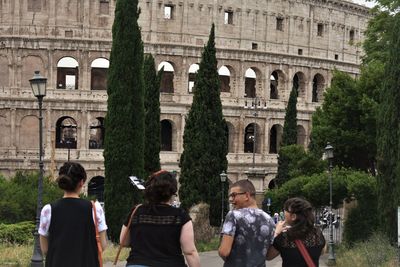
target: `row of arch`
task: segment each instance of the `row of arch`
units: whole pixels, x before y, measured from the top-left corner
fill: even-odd
[[[79,65],[77,60],[72,57],[67,56],[60,59],[57,64],[57,80],[56,89],[78,89],[79,83]],[[91,63],[91,77],[90,86],[91,90],[107,90],[107,73],[109,66],[109,60],[105,58],[96,58]],[[249,67],[244,74],[244,93],[243,97],[253,98],[260,95],[263,74],[257,67]],[[269,75],[269,93],[266,97],[270,99],[281,99],[286,86],[286,82],[289,78],[281,69],[275,69]],[[168,61],[162,61],[158,66],[159,71],[162,67],[164,71],[160,87],[160,91],[164,93],[174,93],[175,89],[174,82],[174,75],[176,71],[173,63]],[[321,73],[317,73],[312,77],[311,102],[321,102],[323,94],[326,85],[326,80]],[[235,74],[234,68],[228,65],[223,65],[218,70],[220,81],[220,86],[221,92],[231,92],[231,82],[232,78]],[[298,97],[302,98],[306,98],[307,85],[308,81],[304,72],[298,71],[291,78],[291,87],[295,89],[298,93]],[[200,66],[196,63],[189,66],[187,89],[188,93],[193,93],[195,86],[197,72]]]
[[[261,89],[262,72],[257,67],[252,67],[245,70],[244,81],[244,97],[253,98],[260,95],[257,91]],[[271,72],[269,76],[269,99],[281,99],[285,87],[286,75],[282,70],[277,69]],[[165,68],[160,87],[160,92],[170,93],[174,93],[174,76],[175,70],[173,63],[164,61],[159,64],[158,69]],[[317,72],[312,79],[312,102],[321,102],[326,82],[324,76]],[[221,92],[231,92],[231,78],[234,74],[234,70],[231,66],[223,65],[218,70],[220,81],[220,88]],[[307,84],[308,82],[304,73],[300,71],[295,73],[292,79],[292,87],[298,92],[298,97],[305,98],[306,96]],[[188,75],[188,92],[192,93],[194,89],[196,79],[196,75],[199,68],[199,64],[193,64],[189,66]]]
[[[245,127],[243,135],[243,143],[236,150],[235,147],[237,140],[238,131],[232,123],[227,122],[226,129],[226,133],[228,141],[228,151],[231,153],[239,152],[246,153],[252,153],[255,148],[255,153],[261,153],[261,142],[264,134],[262,128],[257,123],[250,123]],[[55,129],[55,148],[78,149],[78,125],[75,119],[69,116],[63,116],[56,120]],[[37,148],[38,137],[36,136],[38,124],[36,116],[25,116],[21,121],[21,126],[19,136],[19,148]],[[161,127],[161,151],[178,151],[176,139],[177,139],[177,128],[174,122],[167,119],[160,121]],[[103,149],[104,139],[106,132],[104,125],[104,117],[98,117],[89,122],[89,130],[88,149]],[[279,146],[282,135],[283,127],[279,124],[274,124],[269,131],[269,143],[268,152],[272,154],[279,152]],[[306,132],[303,126],[298,125],[298,144],[306,145]],[[6,122],[3,117],[0,117],[0,126],[5,126],[0,130],[1,136],[10,136],[7,133]],[[7,146],[7,142],[0,142],[0,146]],[[256,145],[254,148],[254,139]],[[257,129],[255,132],[255,126]],[[256,137],[254,134],[256,131]]]

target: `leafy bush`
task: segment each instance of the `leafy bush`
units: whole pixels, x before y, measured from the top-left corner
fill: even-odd
[[[8,180],[3,177],[0,177],[0,223],[5,223],[10,224],[25,221],[34,221],[36,216],[37,204],[38,182],[38,173],[18,172],[13,178]],[[62,192],[54,182],[47,177],[43,178],[43,204],[49,203],[61,197],[62,196]]]
[[[0,243],[25,244],[33,239],[33,235],[32,234],[35,228],[35,224],[33,222],[29,221],[24,221],[26,222],[22,222],[15,224],[0,224]]]
[[[337,255],[337,266],[341,266],[345,267],[349,266],[356,267],[374,267],[378,266],[385,267],[392,267],[399,266],[399,261],[398,263],[396,248],[390,245],[389,240],[382,235],[383,234],[375,233],[367,240],[369,241],[355,243],[353,247],[344,246],[339,248]]]

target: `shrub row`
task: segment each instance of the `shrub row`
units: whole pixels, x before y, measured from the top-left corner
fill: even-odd
[[[25,244],[33,239],[33,231],[35,230],[35,226],[34,222],[28,221],[24,221],[26,222],[22,222],[14,224],[0,224],[0,243]]]

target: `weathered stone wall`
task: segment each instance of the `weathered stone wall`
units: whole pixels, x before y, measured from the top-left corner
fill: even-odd
[[[230,73],[229,90],[221,93],[224,115],[228,123],[229,134],[228,175],[231,182],[244,178],[255,157],[256,167],[265,169],[266,178],[254,181],[259,192],[265,189],[276,172],[276,152],[271,150],[272,142],[279,142],[284,119],[284,111],[295,75],[299,76],[298,123],[302,138],[299,142],[308,146],[312,112],[323,102],[323,92],[330,83],[332,76],[331,71],[336,68],[354,75],[358,74],[362,49],[356,44],[362,41],[368,18],[368,9],[346,1],[334,0],[325,2],[314,0],[293,1],[255,0],[250,1],[218,0],[214,1],[196,0],[183,1],[143,0],[138,2],[141,8],[140,23],[146,53],[154,54],[157,65],[167,61],[173,68],[173,93],[161,93],[161,119],[169,122],[172,130],[171,151],[163,151],[160,156],[164,169],[178,170],[185,121],[193,96],[188,89],[190,65],[199,63],[203,47],[207,41],[211,24],[215,22],[218,67],[226,66]],[[70,158],[81,162],[88,171],[89,177],[104,175],[102,149],[93,149],[89,143],[93,122],[105,116],[107,93],[103,90],[91,90],[92,79],[91,74],[93,61],[99,58],[109,59],[112,37],[111,30],[116,2],[112,0],[20,0],[10,1],[0,0],[0,171],[7,175],[14,173],[16,169],[37,169],[38,151],[37,101],[33,96],[28,82],[34,71],[39,70],[48,80],[48,90],[44,102],[44,124],[45,168],[47,173],[51,173],[67,159],[68,148],[56,148],[57,122],[64,117],[71,117],[76,123],[76,148],[70,149]],[[58,62],[65,57],[71,57],[77,61],[77,89],[57,89],[59,72]],[[251,99],[245,97],[246,72],[250,68],[255,74],[255,91],[260,100],[256,118],[252,109],[247,108]],[[245,135],[247,127],[254,122],[257,126],[257,146],[254,154],[244,152]],[[271,76],[276,73],[278,82],[276,98],[271,97]],[[317,90],[318,100],[313,102],[313,88],[317,76],[318,80]],[[171,7],[172,15],[169,19],[165,18],[165,7]],[[225,14],[232,17],[225,22]],[[277,29],[279,20],[281,29]]]

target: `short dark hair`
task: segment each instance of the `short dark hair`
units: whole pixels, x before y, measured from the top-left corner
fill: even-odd
[[[82,165],[78,163],[74,162],[65,162],[59,171],[59,176],[57,179],[58,187],[66,191],[71,192],[75,191],[79,182],[82,180],[85,182],[87,178],[86,172]]]
[[[177,181],[174,174],[164,170],[159,170],[161,171],[156,172],[149,176],[149,177],[145,184],[145,188],[144,195],[146,200],[151,204],[156,204],[169,201],[173,195],[175,195],[177,191]]]
[[[294,197],[289,199],[285,201],[284,206],[284,210],[291,213],[296,214],[296,220],[292,226],[287,232],[289,239],[293,240],[298,239],[302,239],[306,237],[310,232],[314,230],[314,217],[312,211],[312,205],[306,200],[298,197]]]
[[[250,180],[246,179],[245,180],[241,180],[237,181],[236,182],[232,184],[231,188],[233,187],[237,187],[242,188],[240,189],[244,191],[242,192],[246,192],[250,193],[250,195],[254,197],[256,195],[256,191],[254,186],[252,182]]]

